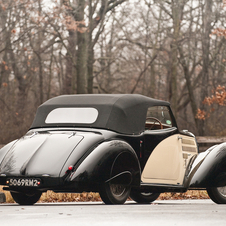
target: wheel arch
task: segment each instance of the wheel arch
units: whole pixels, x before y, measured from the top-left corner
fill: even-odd
[[[209,152],[204,159],[200,162],[199,166],[191,179],[189,187],[204,188],[225,186],[226,184],[226,143],[222,143],[222,144],[215,146],[212,149],[211,147]]]
[[[112,181],[119,183],[123,181],[132,185],[133,186],[140,186],[140,176],[141,174],[140,165],[136,154],[132,147],[126,142],[122,140],[108,140],[110,141],[105,141],[98,145],[82,162],[79,166],[75,166],[76,170],[70,175],[69,180],[71,181],[88,184],[90,185],[95,184],[100,184],[105,182]]]

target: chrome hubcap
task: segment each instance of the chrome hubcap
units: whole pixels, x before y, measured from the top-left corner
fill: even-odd
[[[222,187],[218,187],[217,189],[220,194],[225,197],[226,197],[226,186]]]
[[[153,194],[154,193],[141,193],[141,195],[145,196],[149,196]]]
[[[114,194],[116,196],[120,196],[125,192],[126,188],[125,186],[117,184],[111,184],[110,187],[112,194]]]

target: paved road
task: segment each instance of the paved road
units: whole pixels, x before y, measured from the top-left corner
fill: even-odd
[[[149,205],[140,205],[133,202],[128,202],[123,205],[105,205],[101,202],[89,203],[61,203],[41,204],[37,204],[33,206],[20,206],[16,204],[0,204],[0,225],[3,226],[41,226],[45,225],[52,226],[101,226],[147,226],[163,226],[175,226],[208,226],[212,225],[217,226],[226,226],[226,205],[217,205],[209,200],[173,200],[171,201],[157,201]]]

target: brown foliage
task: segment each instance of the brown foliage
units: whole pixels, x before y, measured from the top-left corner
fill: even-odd
[[[207,106],[211,107],[207,113],[205,110],[198,109],[197,112],[196,118],[197,118],[201,120],[206,120],[214,110],[214,108],[210,106],[214,106],[212,105],[216,104],[220,106],[225,106],[226,104],[226,91],[225,86],[222,86],[218,85],[218,87],[214,90],[212,91],[213,95],[210,97],[206,97],[203,102],[204,105],[209,105]]]
[[[213,35],[217,35],[218,37],[223,36],[226,38],[226,29],[220,28],[215,29],[212,33]]]
[[[198,109],[197,111],[196,118],[198,118],[200,120],[204,120],[208,117],[210,116],[208,115],[207,114],[204,110]]]
[[[81,33],[87,32],[85,31],[87,30],[84,19],[83,21],[75,21],[73,17],[71,16],[66,16],[64,21],[65,27],[66,25],[67,30],[72,31],[76,31],[76,30]]]
[[[225,39],[226,37],[226,29],[222,28],[215,28],[217,29],[213,30],[212,34],[210,36],[213,34],[213,35],[217,35],[218,37],[222,37],[222,35]],[[223,7],[226,7],[226,0],[223,0]]]

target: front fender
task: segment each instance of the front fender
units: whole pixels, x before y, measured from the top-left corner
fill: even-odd
[[[215,146],[206,156],[202,161],[202,162],[195,173],[194,174],[190,182],[190,187],[200,188],[215,187],[225,186],[226,184],[226,143],[222,143],[222,144]]]
[[[124,141],[118,140],[112,140],[110,141],[106,141],[97,146],[84,160],[70,176],[68,180],[72,181],[87,184],[100,184],[111,180],[117,183],[117,182],[121,183],[123,181],[128,184],[139,186],[140,184],[140,167],[138,159],[134,150],[129,144]]]

